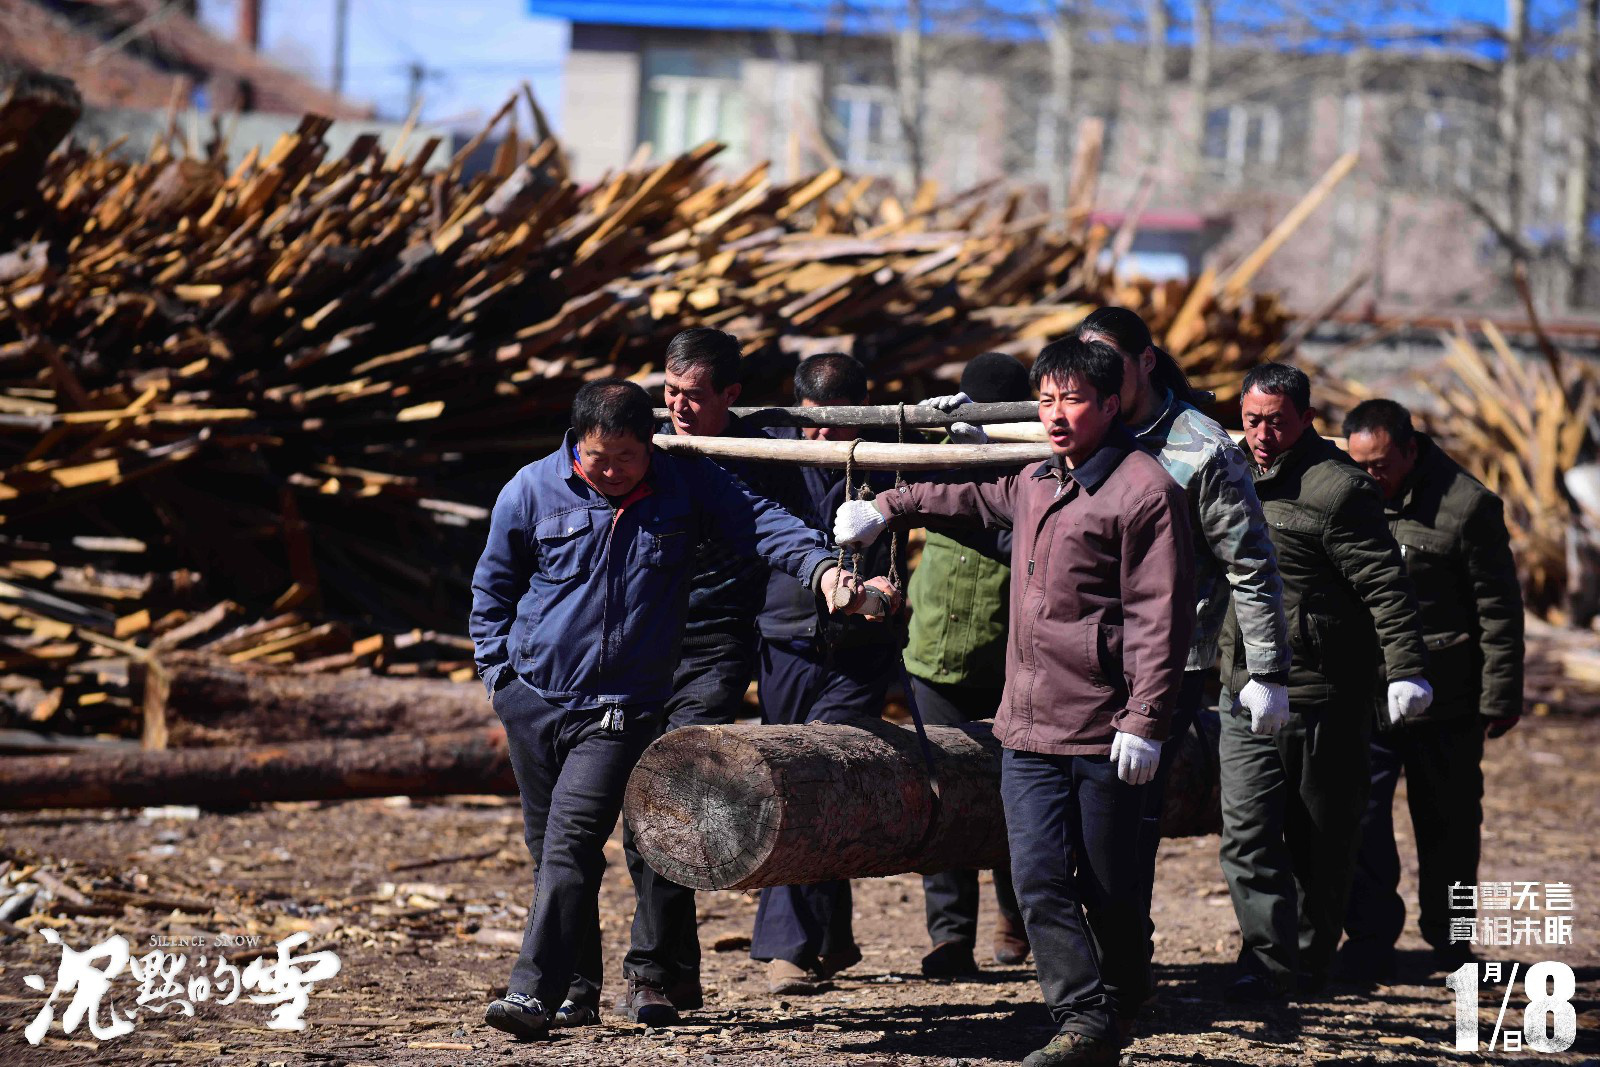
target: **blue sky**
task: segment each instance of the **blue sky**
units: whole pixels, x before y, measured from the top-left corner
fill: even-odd
[[[423,86],[424,120],[472,129],[478,119],[490,115],[524,79],[530,81],[551,119],[559,125],[561,108],[561,67],[568,40],[567,22],[529,12],[629,12],[628,22],[665,8],[691,24],[717,13],[725,17],[743,7],[769,10],[787,5],[785,0],[731,0],[719,5],[681,4],[668,0],[365,0],[350,0],[347,94],[375,104],[384,118],[402,118],[407,108],[407,65],[422,61],[428,73]],[[1505,15],[1502,0],[1219,0],[1220,18],[1238,24],[1254,17],[1269,21],[1282,9],[1302,10],[1320,5],[1342,21],[1431,27],[1466,20],[1498,25]],[[335,0],[263,0],[263,48],[275,59],[325,86],[330,83]],[[235,31],[238,0],[201,0],[202,19],[230,37]],[[1573,0],[1533,0],[1535,25],[1565,19]],[[1043,7],[1043,0],[990,0],[995,9],[1018,13]],[[1186,0],[1171,0],[1180,38],[1188,15]],[[890,0],[847,0],[856,10],[890,6]],[[833,7],[837,0],[802,0],[796,6]]]
[[[486,119],[527,79],[554,123],[560,120],[561,65],[569,37],[566,22],[529,15],[526,0],[350,0],[346,93],[376,105],[383,118],[402,118],[407,108],[407,65],[420,60],[430,72],[423,86],[423,120],[475,129],[477,118]],[[335,0],[263,0],[262,49],[278,62],[325,86],[331,84]],[[238,0],[201,0],[202,19],[220,34],[233,37],[237,23]]]

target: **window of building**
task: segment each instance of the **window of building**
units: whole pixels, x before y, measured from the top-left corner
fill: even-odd
[[[1482,176],[1483,161],[1479,157],[1481,137],[1475,135],[1483,128],[1484,116],[1467,106],[1442,103],[1434,106],[1403,105],[1393,109],[1389,118],[1385,154],[1390,183],[1401,187],[1435,190],[1473,187]]]
[[[1235,182],[1247,171],[1256,168],[1278,172],[1283,158],[1284,123],[1281,111],[1273,104],[1261,102],[1244,102],[1209,110],[1206,118],[1202,149],[1204,156]]]
[[[868,172],[892,171],[902,165],[906,157],[894,90],[886,85],[843,84],[835,86],[831,94],[832,134],[841,162],[852,168]]]
[[[722,159],[733,163],[746,158],[746,102],[740,78],[739,59],[700,50],[653,48],[644,53],[639,139],[652,145],[658,157],[675,156],[713,139],[729,146]]]

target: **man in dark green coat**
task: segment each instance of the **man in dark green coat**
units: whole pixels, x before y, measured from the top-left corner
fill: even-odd
[[[1231,1003],[1269,1003],[1284,1000],[1294,989],[1313,994],[1324,986],[1342,930],[1368,786],[1368,738],[1378,683],[1372,667],[1381,647],[1387,675],[1386,702],[1397,717],[1409,718],[1426,709],[1432,692],[1422,675],[1426,659],[1415,598],[1374,482],[1348,456],[1314,431],[1309,381],[1299,369],[1264,363],[1244,377],[1241,411],[1255,484],[1276,550],[1293,655],[1288,681],[1290,720],[1273,736],[1252,733],[1249,715],[1236,707],[1223,716],[1220,744],[1223,829],[1221,854],[1243,940],[1237,977],[1224,994]],[[1236,620],[1230,613],[1220,647],[1224,688],[1235,695],[1250,680]]]
[[[1483,781],[1480,765],[1485,737],[1499,737],[1517,723],[1522,706],[1524,616],[1519,582],[1500,499],[1447,456],[1428,436],[1414,431],[1409,411],[1395,401],[1378,399],[1359,404],[1344,421],[1351,457],[1375,479],[1384,495],[1387,518],[1416,589],[1436,697],[1425,713],[1394,723],[1381,708],[1372,745],[1371,789],[1345,927],[1348,939],[1340,954],[1342,975],[1356,981],[1383,981],[1395,976],[1394,946],[1404,927],[1405,904],[1398,891],[1400,866],[1391,808],[1398,779],[1404,774],[1419,863],[1419,927],[1441,969],[1453,970],[1471,957],[1467,944],[1449,940],[1450,910],[1449,886],[1477,884]]]

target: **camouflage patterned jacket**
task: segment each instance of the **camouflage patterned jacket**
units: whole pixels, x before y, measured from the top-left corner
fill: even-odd
[[[1247,667],[1251,675],[1283,683],[1292,657],[1276,557],[1246,457],[1222,426],[1189,403],[1177,400],[1167,391],[1161,414],[1149,425],[1132,430],[1139,444],[1158,459],[1166,471],[1185,491],[1189,504],[1196,563],[1197,618],[1186,670],[1211,670],[1216,666],[1219,641],[1231,597],[1241,625]]]

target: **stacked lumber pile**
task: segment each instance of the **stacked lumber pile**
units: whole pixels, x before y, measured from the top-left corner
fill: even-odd
[[[995,187],[944,197],[928,185],[907,202],[837,170],[781,183],[762,164],[735,178],[712,174],[716,144],[579,187],[532,96],[510,101],[483,134],[504,138],[487,172],[463,174],[476,142],[430,173],[435,141],[381,150],[373,137],[333,155],[323,139],[328,120],[310,116],[270,151],[229,162],[224,144],[198,159],[160,139],[140,163],[69,143],[52,154],[35,180],[28,214],[0,220],[21,236],[0,259],[0,696],[15,718],[51,731],[139,733],[145,667],[173,650],[200,650],[234,664],[470,677],[471,647],[463,638],[470,574],[486,529],[487,505],[510,472],[554,443],[575,388],[593,376],[657,372],[664,343],[686,325],[717,324],[749,341],[753,400],[776,399],[798,353],[845,348],[872,366],[880,401],[944,392],[934,373],[992,347],[1029,354],[1096,304],[1117,301],[1142,311],[1208,374],[1235,375],[1284,334],[1284,311],[1240,285],[1116,282],[1100,260],[1110,234],[1061,228],[1058,217],[1022,217],[1020,198]],[[531,114],[532,140],[518,134],[522,113]]]

